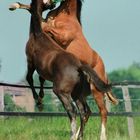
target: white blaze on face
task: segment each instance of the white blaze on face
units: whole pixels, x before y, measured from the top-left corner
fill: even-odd
[[[43,3],[46,4],[50,4],[50,0],[43,0]]]

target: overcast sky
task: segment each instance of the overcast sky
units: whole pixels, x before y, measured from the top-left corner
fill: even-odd
[[[98,52],[103,59],[105,64],[106,70],[108,73],[116,69],[122,68],[126,68],[134,62],[140,62],[140,0],[84,0],[82,12],[82,19],[83,31],[88,41],[92,47],[94,49]],[[26,64],[25,47],[28,37],[29,30],[30,16],[27,12],[23,10],[19,10],[11,13],[8,9],[9,5],[13,2],[16,2],[13,0],[1,0],[0,3],[0,58],[2,62],[2,68],[0,72],[0,81],[15,83],[23,79],[26,73]],[[28,0],[20,0],[20,2],[27,3],[31,2]]]

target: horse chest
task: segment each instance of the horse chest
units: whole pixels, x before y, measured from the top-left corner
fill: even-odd
[[[42,50],[35,50],[34,57],[35,66],[38,73],[43,77],[45,78],[43,79],[52,80],[53,75],[52,68],[53,62],[55,58],[57,52],[56,51],[46,50],[48,51]]]

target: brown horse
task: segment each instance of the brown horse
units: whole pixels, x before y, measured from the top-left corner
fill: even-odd
[[[34,98],[38,101],[38,96],[35,91],[33,87],[33,82],[32,75],[34,71],[35,70],[36,70],[42,79],[46,79],[52,81],[53,83],[53,90],[54,92],[58,97],[62,103],[67,112],[70,119],[71,125],[71,139],[74,140],[76,136],[76,129],[75,120],[76,114],[74,105],[72,103],[72,99],[74,100],[78,108],[80,113],[81,123],[80,130],[78,134],[77,138],[81,139],[83,135],[83,129],[86,121],[87,121],[89,114],[90,111],[87,104],[86,105],[85,96],[88,96],[83,93],[84,92],[90,92],[89,82],[95,85],[97,89],[102,91],[103,92],[109,92],[110,90],[110,85],[104,83],[97,75],[95,71],[91,69],[88,65],[83,64],[72,54],[61,49],[60,46],[53,41],[50,36],[44,33],[43,32],[41,28],[41,19],[43,8],[43,3],[40,2],[40,0],[32,0],[30,12],[31,12],[31,16],[30,35],[26,48],[26,51],[28,67],[27,79],[32,89]]]
[[[106,75],[104,66],[103,62],[101,58],[89,45],[82,32],[82,29],[80,23],[80,13],[82,4],[82,0],[64,0],[66,1],[62,1],[59,7],[49,12],[45,22],[42,22],[42,27],[44,32],[49,33],[50,33],[53,39],[65,49],[69,52],[70,52],[80,59],[82,63],[85,63],[90,65],[97,73],[104,82],[108,83],[108,80]],[[105,132],[105,127],[107,116],[107,111],[105,105],[103,101],[103,94],[96,88],[92,85],[91,84],[91,89],[93,92],[94,97],[97,103],[101,113],[102,121],[101,139],[106,139]],[[112,95],[109,91],[107,94],[109,98],[113,103],[117,103],[117,101]],[[26,10],[26,5],[19,4],[18,8],[25,8]],[[52,1],[48,1],[47,0],[45,1],[48,5],[53,4]],[[30,6],[28,6],[28,9],[30,9]]]

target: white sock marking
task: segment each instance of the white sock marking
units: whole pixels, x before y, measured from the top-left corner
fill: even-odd
[[[106,129],[103,123],[101,126],[101,131],[100,140],[107,140],[106,135]]]

